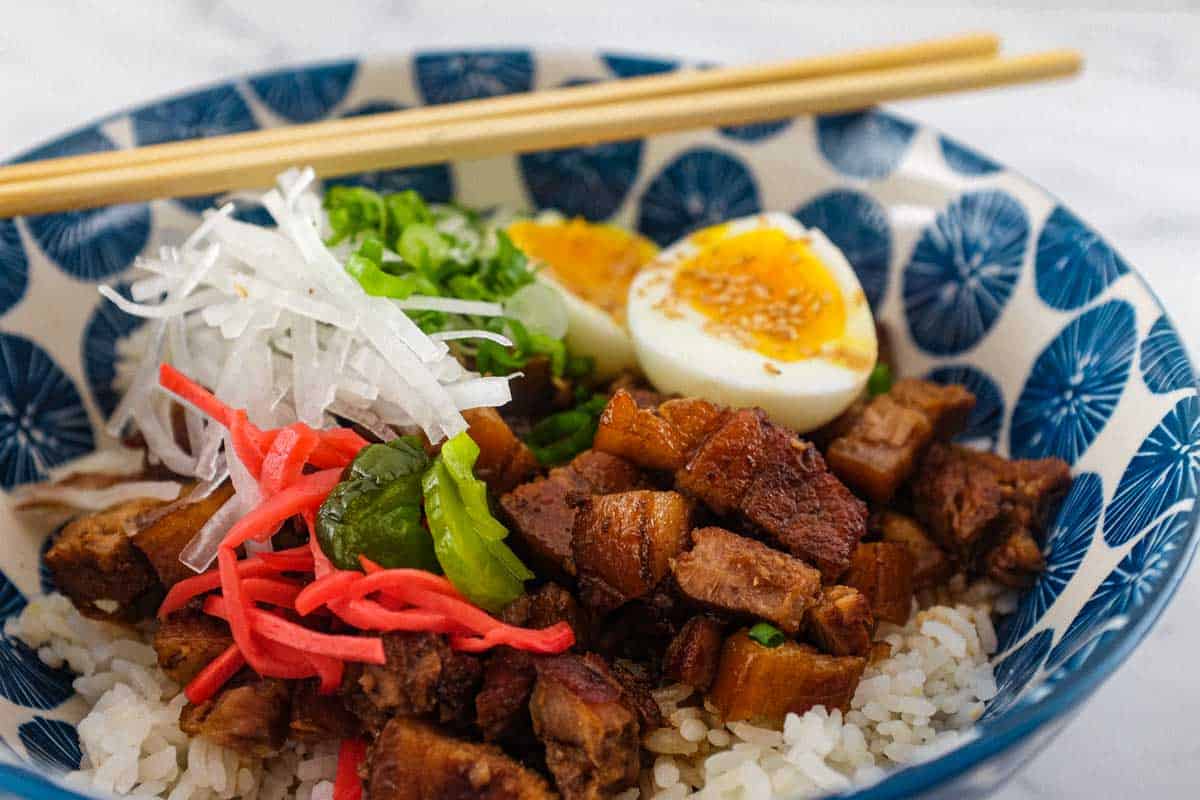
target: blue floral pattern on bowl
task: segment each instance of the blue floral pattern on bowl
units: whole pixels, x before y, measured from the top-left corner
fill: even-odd
[[[619,145],[371,173],[340,180],[387,190],[412,187],[436,198],[523,207],[531,202],[635,227],[664,245],[698,227],[767,209],[792,210],[802,223],[819,227],[846,252],[877,315],[889,328],[899,372],[967,383],[979,398],[963,441],[1030,457],[1058,454],[1074,463],[1077,479],[1044,543],[1048,569],[1001,628],[998,693],[971,741],[932,762],[902,770],[853,797],[983,796],[1045,741],[1126,657],[1161,612],[1195,551],[1200,423],[1195,374],[1173,325],[1129,265],[1062,203],[982,153],[910,121],[876,111],[679,134]],[[166,221],[197,204],[164,202],[0,222],[0,477],[5,489],[42,477],[48,467],[92,449],[100,419],[112,408],[117,345],[135,326],[94,295],[96,280],[125,287],[134,258],[167,238]],[[248,130],[275,125],[546,88],[572,75],[588,80],[663,73],[681,66],[674,59],[512,48],[428,53],[406,58],[335,62],[273,72],[148,105],[72,132],[22,156],[26,159],[104,150],[136,141],[166,141],[199,131]],[[50,668],[21,644],[0,635],[0,693],[7,753],[43,773],[57,773],[80,763],[70,673]],[[16,518],[7,499],[0,506],[8,537],[0,558],[0,619],[21,611],[29,593],[53,588],[40,558],[49,532]],[[29,772],[0,764],[0,790],[55,800],[76,800],[81,796]],[[75,281],[74,293],[41,294],[64,275]]]
[[[1191,388],[1196,383],[1192,368],[1182,344],[1169,319],[1164,314],[1156,320],[1142,344],[1140,354],[1140,368],[1147,387],[1154,393],[1163,394]]]
[[[1071,212],[1061,205],[1053,210],[1043,226],[1037,242],[1035,269],[1038,294],[1051,307],[1064,310],[1079,308],[1092,300],[1110,284],[1129,271],[1123,259],[1106,243]]]
[[[16,224],[11,220],[0,220],[0,315],[19,302],[25,293],[28,281],[28,259],[24,250]]]
[[[896,169],[908,150],[917,129],[912,123],[878,110],[821,116],[817,121],[817,140],[821,152],[833,167],[846,176],[864,179],[882,179]]]
[[[425,102],[429,104],[448,103],[528,91],[532,88],[534,75],[534,60],[527,51],[505,50],[448,52],[419,55],[415,60],[416,79]]]
[[[1000,171],[1002,167],[987,157],[944,135],[939,137],[939,146],[944,160],[951,169],[963,176],[976,177]]]
[[[963,194],[938,215],[934,223],[924,231],[902,276],[906,323],[916,343],[932,354],[951,355],[962,353],[979,343],[1001,315],[1019,278],[1029,232],[1028,216],[1022,205],[1010,195],[996,189]]]
[[[149,241],[151,219],[149,207],[142,203],[29,217],[26,221],[32,236],[40,248],[53,263],[74,278],[87,281],[98,281],[126,270]],[[78,131],[23,155],[17,161],[35,160],[85,154],[115,149],[113,142],[96,126]]]
[[[741,160],[732,154],[717,149],[697,148],[683,153],[665,167],[650,183],[640,199],[637,225],[638,231],[663,247],[690,232],[732,218],[758,213],[761,209],[758,187],[753,175]]]
[[[844,254],[854,269],[873,311],[879,307],[887,290],[892,252],[892,237],[890,224],[884,207],[869,195],[858,191],[839,189],[824,193],[809,201],[794,214],[798,221],[807,227],[820,229]]]
[[[274,112],[289,122],[300,123],[314,122],[328,116],[346,97],[357,72],[357,61],[342,61],[309,68],[279,71],[250,79],[249,85],[259,100]]]
[[[78,734],[74,726],[65,721],[49,719],[35,715],[31,720],[19,726],[18,735],[33,763],[41,768],[53,771],[70,771],[78,768],[82,759],[82,754]]]
[[[1164,417],[1144,441],[1125,468],[1113,498],[1105,512],[1104,539],[1110,546],[1119,547],[1143,531],[1147,526],[1176,505],[1179,497],[1195,497],[1200,476],[1200,401],[1193,395],[1182,399]]]
[[[1109,421],[1125,388],[1134,353],[1136,338],[1134,308],[1127,302],[1115,300],[1085,312],[1071,322],[1037,358],[1023,387],[1014,410],[1010,434],[1010,450],[1015,456],[1026,458],[1057,456],[1073,465]]]
[[[0,333],[0,485],[7,489],[21,484],[44,479],[49,468],[87,453],[94,448],[92,428],[75,385],[49,355],[30,339],[14,334]]]
[[[628,196],[640,171],[643,147],[642,139],[520,154],[518,161],[525,187],[536,208],[557,210],[570,217],[580,216],[593,221],[605,220],[614,215]],[[571,79],[562,85],[568,87],[592,82],[586,79]]]

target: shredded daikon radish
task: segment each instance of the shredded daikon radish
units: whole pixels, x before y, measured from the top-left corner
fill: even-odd
[[[141,430],[152,460],[182,475],[198,477],[209,492],[229,474],[236,494],[189,547],[184,561],[194,568],[208,566],[222,527],[257,501],[253,481],[233,455],[221,425],[186,406],[187,449],[176,444],[165,397],[157,385],[159,364],[167,361],[207,387],[226,405],[245,409],[252,422],[261,427],[281,426],[300,420],[315,426],[332,424],[331,413],[360,425],[383,439],[394,435],[393,426],[418,427],[434,442],[467,429],[462,409],[503,405],[512,397],[506,378],[483,378],[465,369],[452,354],[446,342],[474,338],[511,346],[510,338],[484,330],[447,331],[427,336],[405,312],[411,310],[489,317],[503,314],[502,304],[445,297],[412,296],[402,301],[369,296],[344,267],[349,248],[332,249],[324,243],[329,231],[311,170],[290,170],[280,176],[277,187],[253,199],[275,219],[274,229],[234,220],[232,204],[206,212],[195,230],[178,247],[162,247],[156,257],[140,257],[134,264],[144,275],[133,282],[132,300],[105,286],[99,291],[123,311],[149,320],[136,368],[122,367],[130,385],[107,426],[117,436],[131,423]],[[464,258],[497,246],[491,237],[483,237]]]
[[[39,484],[23,487],[15,493],[18,508],[39,505],[55,505],[83,511],[100,511],[117,504],[136,499],[150,499],[168,501],[176,499],[181,489],[181,484],[174,481],[126,481],[103,488],[83,488],[50,484]]]

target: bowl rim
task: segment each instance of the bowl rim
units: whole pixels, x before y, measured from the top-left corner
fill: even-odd
[[[1200,549],[1200,497],[1188,513],[1187,538],[1169,573],[1164,576],[1151,599],[1129,612],[1125,625],[1112,631],[1103,651],[1092,653],[1081,666],[1070,671],[1041,698],[1017,705],[998,718],[981,722],[968,733],[970,738],[935,759],[894,769],[874,784],[828,796],[842,800],[901,800],[935,788],[1012,749],[1056,719],[1055,736],[1098,688],[1109,679],[1148,635],[1175,594]],[[1,161],[2,165],[17,162],[40,149],[78,133],[104,125],[143,108],[211,89],[231,85],[242,87],[250,80],[349,62],[382,66],[408,64],[416,55],[488,53],[510,50],[561,58],[577,58],[582,55],[627,57],[674,64],[701,63],[685,57],[610,48],[523,45],[510,42],[352,53],[307,61],[291,62],[256,71],[233,73],[210,81],[189,85],[140,102],[132,103],[24,147]],[[37,765],[20,759],[10,746],[0,742],[0,792],[45,800],[90,800],[108,795],[75,788],[37,770]],[[1174,322],[1157,293],[1134,264],[1127,262],[1130,274],[1174,328]],[[1070,209],[1057,195],[1028,177],[987,156],[1009,174],[1037,188],[1058,205]],[[883,107],[888,115],[904,120],[939,137],[948,136],[944,130]],[[1200,394],[1200,374],[1187,342],[1178,339],[1195,379],[1192,388]],[[1003,775],[994,785],[1002,785],[1012,775]]]

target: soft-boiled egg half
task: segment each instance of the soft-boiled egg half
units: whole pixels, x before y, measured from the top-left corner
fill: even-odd
[[[641,369],[660,392],[702,397],[736,407],[760,406],[777,422],[802,432],[821,426],[845,409],[862,391],[878,356],[875,326],[864,292],[844,254],[818,230],[807,229],[786,213],[768,213],[734,220],[695,232],[667,249],[636,275],[630,287],[626,318]]]
[[[507,229],[508,237],[539,267],[538,278],[561,292],[567,309],[567,332],[565,340],[571,354],[593,357],[596,377],[604,379],[637,365],[634,352],[625,324],[625,313],[630,284],[637,272],[657,254],[657,248],[653,242],[637,234],[607,224],[591,223],[581,218],[565,219],[556,215],[542,215],[535,219],[515,221]]]

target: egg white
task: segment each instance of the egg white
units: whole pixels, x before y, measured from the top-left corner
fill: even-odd
[[[636,368],[637,362],[629,333],[605,310],[573,293],[559,282],[546,270],[541,270],[536,277],[539,281],[557,290],[563,298],[567,316],[567,331],[564,340],[570,352],[575,355],[591,357],[594,361],[594,376],[601,380],[612,378],[623,371]]]
[[[874,323],[860,283],[843,253],[818,230],[805,228],[788,214],[773,212],[726,222],[722,236],[733,236],[754,230],[775,229],[794,239],[804,238],[840,289],[847,314],[842,340],[852,340],[866,365],[857,369],[823,355],[796,361],[781,361],[705,330],[707,318],[685,302],[670,302],[671,312],[665,314],[661,304],[670,299],[676,267],[702,251],[693,234],[663,251],[631,283],[627,309],[627,320],[634,351],[643,372],[660,392],[702,397],[734,407],[761,407],[778,423],[802,432],[821,426],[841,413],[863,390],[876,357],[877,345]]]

